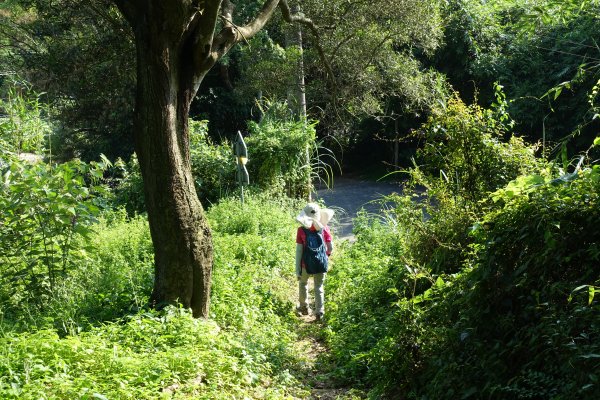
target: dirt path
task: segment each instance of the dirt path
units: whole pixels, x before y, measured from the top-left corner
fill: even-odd
[[[326,321],[316,321],[313,315],[299,316],[300,320],[296,350],[301,357],[297,372],[300,380],[303,384],[303,394],[298,398],[313,400],[356,400],[366,398],[366,394],[358,390],[345,386],[336,376],[335,366],[329,356],[324,334],[327,325]],[[352,233],[353,221],[359,210],[364,209],[370,213],[377,213],[380,209],[380,204],[376,203],[382,196],[401,191],[401,187],[398,183],[365,181],[355,177],[344,176],[336,179],[333,188],[329,189],[324,187],[317,188],[315,199],[323,200],[327,206],[337,211],[331,226],[335,236],[340,239],[353,241],[355,237]],[[312,279],[309,283],[312,297]]]
[[[401,187],[399,183],[366,181],[359,178],[353,177],[342,176],[335,179],[332,189],[317,187],[316,199],[322,199],[328,207],[335,209],[336,213],[332,226],[334,233],[338,238],[353,241],[354,237],[352,233],[353,221],[358,211],[362,208],[371,213],[377,213],[381,206],[375,202],[383,196],[391,194],[395,192],[401,192]]]
[[[304,385],[306,391],[301,398],[311,400],[357,400],[366,398],[365,394],[355,389],[347,387],[337,380],[335,376],[335,366],[331,364],[331,360],[328,357],[328,350],[325,344],[323,330],[326,326],[326,322],[322,321],[315,321],[314,315],[300,317],[299,341],[296,343],[297,349],[303,356],[301,367],[301,381]]]

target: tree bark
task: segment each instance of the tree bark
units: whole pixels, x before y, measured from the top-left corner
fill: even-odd
[[[144,183],[144,191],[155,258],[155,278],[151,301],[154,306],[159,307],[168,304],[179,303],[191,309],[195,317],[208,317],[213,253],[211,234],[202,206],[197,196],[192,175],[189,148],[188,116],[189,108],[195,92],[196,81],[200,81],[206,71],[193,71],[191,40],[179,40],[184,34],[184,17],[179,23],[174,19],[168,25],[161,22],[161,15],[168,15],[168,11],[156,2],[138,14],[134,29],[137,57],[137,77],[136,110],[134,116],[134,128],[135,144]]]
[[[137,76],[136,106],[134,116],[134,130],[135,146],[144,183],[144,191],[155,258],[155,280],[150,302],[156,307],[176,303],[192,309],[194,317],[208,317],[209,310],[213,249],[211,234],[202,206],[197,196],[191,171],[189,147],[188,115],[191,103],[205,75],[214,65],[235,43],[250,38],[260,30],[271,17],[281,0],[266,0],[254,19],[244,26],[237,26],[232,22],[233,4],[228,0],[113,0],[132,27],[136,44]],[[223,27],[218,34],[215,30],[219,17],[223,22]]]

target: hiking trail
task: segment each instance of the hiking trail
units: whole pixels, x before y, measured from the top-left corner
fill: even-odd
[[[335,178],[333,187],[329,189],[323,186],[318,186],[315,195],[315,200],[323,200],[328,208],[334,209],[336,213],[331,224],[334,235],[334,239],[342,239],[352,241],[356,240],[352,232],[353,226],[353,221],[356,216],[358,211],[362,209],[369,213],[378,213],[381,205],[376,201],[385,196],[395,193],[402,193],[402,187],[400,183],[396,182],[374,182],[351,176],[343,176]]]
[[[302,377],[301,381],[304,385],[302,399],[319,400],[351,399],[356,400],[366,398],[366,393],[343,384],[335,375],[336,371],[329,354],[325,339],[325,331],[327,327],[327,319],[320,321],[316,321],[314,315],[299,316],[298,339],[296,343],[296,351],[302,356],[297,371]],[[354,219],[359,211],[363,209],[369,213],[378,213],[382,205],[377,202],[381,197],[395,193],[401,193],[401,187],[400,183],[367,181],[356,177],[344,177],[336,178],[333,188],[319,187],[314,195],[314,200],[323,200],[328,208],[334,209],[336,213],[331,224],[335,240],[346,240],[353,242],[355,238],[352,232]],[[312,279],[308,282],[312,297]]]

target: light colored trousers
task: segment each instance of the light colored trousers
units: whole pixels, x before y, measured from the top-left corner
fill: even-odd
[[[324,284],[326,273],[321,273],[309,275],[304,268],[302,272],[298,279],[299,279],[299,298],[300,308],[308,307],[308,284],[309,278],[311,275],[314,279],[315,314],[324,314]]]

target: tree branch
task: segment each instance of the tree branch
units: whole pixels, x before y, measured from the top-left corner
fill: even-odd
[[[260,31],[269,20],[280,2],[280,0],[267,0],[260,11],[257,15],[255,19],[247,25],[238,28],[238,34],[244,38],[248,39],[255,35],[259,31]],[[237,42],[241,40],[241,38],[237,38]]]
[[[300,23],[308,27],[315,39],[313,42],[321,60],[324,64],[330,79],[335,89],[337,85],[333,69],[328,59],[325,54],[324,50],[320,43],[320,35],[317,27],[312,20],[306,17],[302,14],[292,14],[286,0],[281,0],[279,4],[284,20],[290,23]]]
[[[244,26],[238,27],[232,22],[233,4],[228,0],[224,0],[221,16],[224,22],[224,27],[215,38],[212,44],[210,57],[205,61],[211,66],[226,53],[237,43],[250,38],[263,28],[265,24],[269,21],[278,5],[281,0],[267,0],[253,21]]]
[[[197,71],[198,76],[202,76],[205,72],[213,66],[216,60],[213,60],[211,56],[213,52],[215,37],[215,30],[221,8],[226,8],[229,1],[225,0],[226,4],[222,7],[222,0],[213,0],[211,1],[197,1],[195,14],[189,24],[189,28],[192,32],[192,48],[194,69]]]
[[[131,29],[125,29],[122,23],[110,15],[106,10],[102,8],[102,5],[97,2],[90,0],[86,0],[85,3],[91,10],[110,25],[111,25],[114,30],[119,32],[133,40],[134,38]],[[125,15],[121,9],[117,4],[121,0],[115,0],[114,2],[117,6],[123,15]],[[131,23],[127,27],[131,28]],[[129,21],[126,17],[126,19],[129,24]]]
[[[224,22],[224,26],[226,27],[230,27],[234,25],[233,23],[233,19],[232,14],[233,16],[234,7],[233,2],[232,4],[230,0],[224,0],[223,3],[221,13],[221,18]]]

